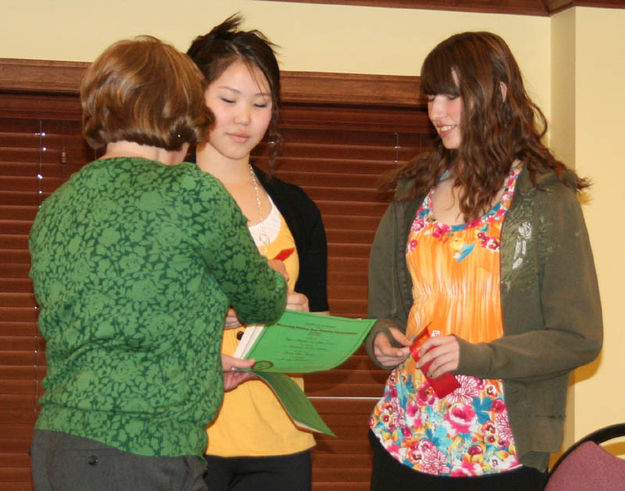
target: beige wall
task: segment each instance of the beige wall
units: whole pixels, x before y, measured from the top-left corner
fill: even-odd
[[[551,18],[551,92],[550,143],[558,157],[571,166],[575,167],[575,23],[575,9],[569,9]],[[575,393],[576,395],[575,384],[571,381],[568,395],[567,414],[564,437],[564,447],[570,445],[575,439]],[[553,456],[554,461],[558,456]]]
[[[604,309],[605,335],[604,351],[598,362],[576,372],[576,404],[575,433],[582,436],[599,425],[625,421],[625,396],[622,379],[625,372],[625,330],[623,326],[625,303],[622,297],[625,274],[625,257],[622,247],[625,242],[625,230],[616,211],[625,209],[625,163],[620,143],[625,142],[625,92],[623,88],[625,77],[625,58],[622,53],[625,42],[625,10],[577,8],[575,12],[575,122],[574,141],[576,168],[581,174],[590,176],[594,183],[589,204],[584,208],[594,250]]]
[[[604,310],[605,336],[603,352],[597,361],[576,371],[573,378],[574,382],[567,426],[567,440],[581,437],[600,426],[625,421],[625,400],[618,377],[625,372],[625,336],[620,324],[625,305],[619,297],[622,281],[625,276],[625,258],[619,249],[625,238],[625,231],[616,221],[618,216],[615,211],[625,207],[625,193],[621,187],[625,174],[622,155],[617,150],[617,143],[625,138],[625,93],[621,87],[625,74],[625,59],[622,54],[622,48],[625,44],[625,10],[589,8],[573,8],[551,17],[551,64],[552,81],[551,92],[552,120],[551,143],[556,153],[581,174],[590,178],[593,182],[584,211],[594,251]]]
[[[576,8],[560,13],[552,18],[552,118],[553,124],[552,143],[557,153],[569,162],[574,162],[578,173],[592,178],[593,186],[584,210],[593,246],[603,302],[605,329],[604,351],[596,362],[575,372],[573,417],[567,425],[576,439],[590,432],[599,426],[624,421],[625,400],[619,379],[625,371],[625,336],[621,327],[624,305],[620,297],[622,280],[625,275],[625,259],[618,246],[624,242],[625,232],[618,222],[616,211],[625,207],[625,193],[621,186],[625,176],[622,154],[617,151],[617,144],[625,137],[625,94],[621,85],[625,75],[625,59],[622,54],[622,48],[625,44],[625,10]]]
[[[533,93],[541,105],[549,104],[549,52],[544,49],[549,37],[549,22],[547,18],[526,16],[479,14],[407,9],[398,9],[241,0],[110,0],[94,7],[95,2],[87,0],[1,0],[0,57],[48,59],[78,61],[91,61],[107,46],[114,41],[139,34],[151,34],[171,42],[184,51],[196,35],[207,32],[214,25],[233,13],[240,12],[246,17],[246,26],[260,29],[273,41],[281,46],[278,59],[284,70],[411,75],[417,74],[424,57],[434,45],[452,33],[464,30],[491,30],[505,36],[522,65]]]
[[[625,10],[582,8],[569,9],[550,18],[542,17],[466,13],[236,0],[112,0],[96,3],[83,0],[4,0],[0,9],[0,57],[90,61],[112,41],[144,33],[156,35],[184,50],[196,34],[203,33],[232,13],[239,11],[246,17],[246,26],[259,28],[281,47],[279,56],[282,68],[287,70],[416,75],[426,53],[439,41],[453,33],[465,30],[490,30],[501,34],[509,43],[524,73],[530,94],[554,123],[551,138],[557,154],[594,181],[590,203],[585,208],[599,274],[605,314],[606,345],[600,361],[575,373],[574,409],[569,422],[570,438],[578,438],[600,425],[624,420],[625,404],[620,377],[625,373],[625,339],[620,324],[625,304],[619,297],[620,286],[625,274],[625,255],[619,250],[625,235],[614,211],[625,208],[625,167],[616,148],[617,142],[625,139],[625,95],[620,82],[625,79],[625,59],[621,53],[625,42]]]

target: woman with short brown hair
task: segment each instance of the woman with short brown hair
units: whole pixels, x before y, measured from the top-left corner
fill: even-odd
[[[47,372],[31,449],[33,478],[36,490],[78,490],[203,489],[205,426],[214,418],[222,400],[224,383],[220,355],[224,317],[230,304],[249,323],[273,323],[285,309],[286,284],[282,276],[268,267],[266,260],[259,255],[246,227],[246,220],[222,184],[190,163],[182,162],[189,146],[203,139],[213,119],[203,103],[204,79],[187,56],[154,38],[142,37],[116,43],[104,52],[87,71],[81,89],[85,137],[93,148],[106,147],[103,157],[84,166],[43,203],[30,232],[31,274],[40,311],[39,327],[47,343]]]
[[[91,147],[100,148],[109,143],[124,140],[171,150],[178,150],[183,143],[195,143],[202,141],[212,120],[212,115],[202,105],[205,82],[195,65],[173,47],[150,36],[141,36],[133,40],[122,40],[112,45],[86,72],[81,85],[81,97],[83,112],[83,134]]]

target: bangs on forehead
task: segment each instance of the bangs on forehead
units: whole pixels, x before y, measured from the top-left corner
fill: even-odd
[[[445,58],[442,53],[438,53],[433,50],[423,63],[421,74],[421,85],[423,93],[427,95],[444,94],[459,95],[458,83],[454,79],[454,64]]]
[[[261,92],[272,97],[273,93],[273,88],[267,75],[263,70],[264,69],[252,60],[242,56],[238,59],[243,63],[244,63],[248,70],[251,78],[252,78]]]

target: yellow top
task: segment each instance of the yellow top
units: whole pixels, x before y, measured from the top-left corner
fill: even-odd
[[[259,380],[251,380],[224,394],[224,400],[218,416],[207,429],[209,441],[206,454],[224,457],[247,456],[265,456],[286,455],[303,451],[313,447],[315,442],[311,433],[297,428],[289,417],[278,399],[265,383]],[[289,277],[289,289],[293,289],[297,279],[299,270],[299,263],[294,240],[284,219],[280,215],[281,223],[280,230],[275,240],[266,246],[260,248],[261,253],[269,258],[274,258],[281,250],[293,248],[293,253],[284,261]],[[225,330],[223,339],[222,352],[232,356],[238,343],[237,334],[246,328],[242,328]],[[294,379],[303,389],[303,378]]]

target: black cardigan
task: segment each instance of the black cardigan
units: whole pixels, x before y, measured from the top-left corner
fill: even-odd
[[[319,209],[316,205],[300,187],[286,182],[274,176],[267,174],[252,164],[253,169],[259,181],[274,203],[284,218],[294,238],[299,260],[299,275],[295,287],[295,291],[306,295],[309,301],[310,312],[318,312],[329,311],[327,295],[327,242],[324,227]],[[196,163],[196,155],[194,151],[184,160]]]
[[[257,167],[253,166],[254,171],[260,183],[271,198],[284,218],[294,238],[299,259],[299,275],[295,287],[296,292],[305,294],[309,299],[310,312],[329,311],[327,296],[327,241],[321,215],[317,206],[300,187],[286,182],[276,177],[267,174]]]

